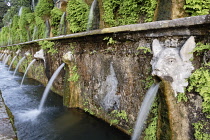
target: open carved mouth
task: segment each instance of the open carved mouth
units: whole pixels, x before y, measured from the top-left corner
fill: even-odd
[[[154,76],[153,77],[154,81],[155,79],[155,83],[158,83],[162,81],[161,78],[156,75]]]

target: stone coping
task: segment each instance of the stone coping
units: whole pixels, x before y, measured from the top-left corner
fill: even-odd
[[[10,121],[9,115],[7,114],[7,110],[2,97],[1,92],[0,90],[0,140],[16,140],[17,138],[12,126],[11,122]]]
[[[149,30],[164,29],[168,28],[187,27],[193,26],[206,24],[210,24],[210,14],[208,15],[196,16],[181,18],[170,20],[165,20],[152,22],[137,24],[133,24],[120,26],[108,28],[101,29],[84,32],[76,33],[72,34],[64,35],[48,38],[35,40],[22,43],[14,44],[12,45],[2,46],[0,47],[5,47],[17,45],[21,45],[34,43],[40,41],[47,40],[49,41],[63,39],[75,38],[87,36],[105,34],[115,33],[126,32],[132,32]]]

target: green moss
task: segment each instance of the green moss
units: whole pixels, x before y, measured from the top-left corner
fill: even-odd
[[[67,7],[66,11],[67,9],[67,19],[70,25],[70,29],[72,33],[78,32],[85,31],[87,26],[88,16],[89,12],[89,8],[87,4],[82,0],[70,0],[72,1],[68,1]]]

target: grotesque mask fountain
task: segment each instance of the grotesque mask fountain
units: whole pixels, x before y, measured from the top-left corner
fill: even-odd
[[[34,54],[34,57],[37,59],[43,59],[45,62],[44,52],[42,48],[41,50],[40,50]]]
[[[168,81],[170,82],[175,94],[175,97],[177,94],[175,93],[179,92],[183,93],[184,91],[184,86],[185,88],[188,84],[189,83],[185,80],[191,75],[191,72],[194,68],[190,60],[193,56],[192,52],[195,47],[195,43],[194,38],[192,35],[185,43],[180,50],[177,48],[168,48],[161,46],[158,40],[157,39],[153,40],[152,47],[153,54],[153,58],[151,62],[152,68],[152,74],[153,76],[157,76],[162,80]]]

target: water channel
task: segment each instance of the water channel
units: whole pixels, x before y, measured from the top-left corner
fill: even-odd
[[[62,106],[62,97],[52,92],[50,92],[42,112],[37,116],[36,111],[39,105],[45,87],[38,82],[32,79],[28,78],[25,79],[24,84],[20,86],[23,74],[18,72],[13,78],[14,69],[8,70],[9,67],[0,62],[0,89],[2,93],[5,103],[11,111],[14,117],[14,124],[16,128],[17,135],[19,140],[128,140],[131,138],[117,129],[102,121],[88,114],[81,110],[77,109],[68,109]]]

